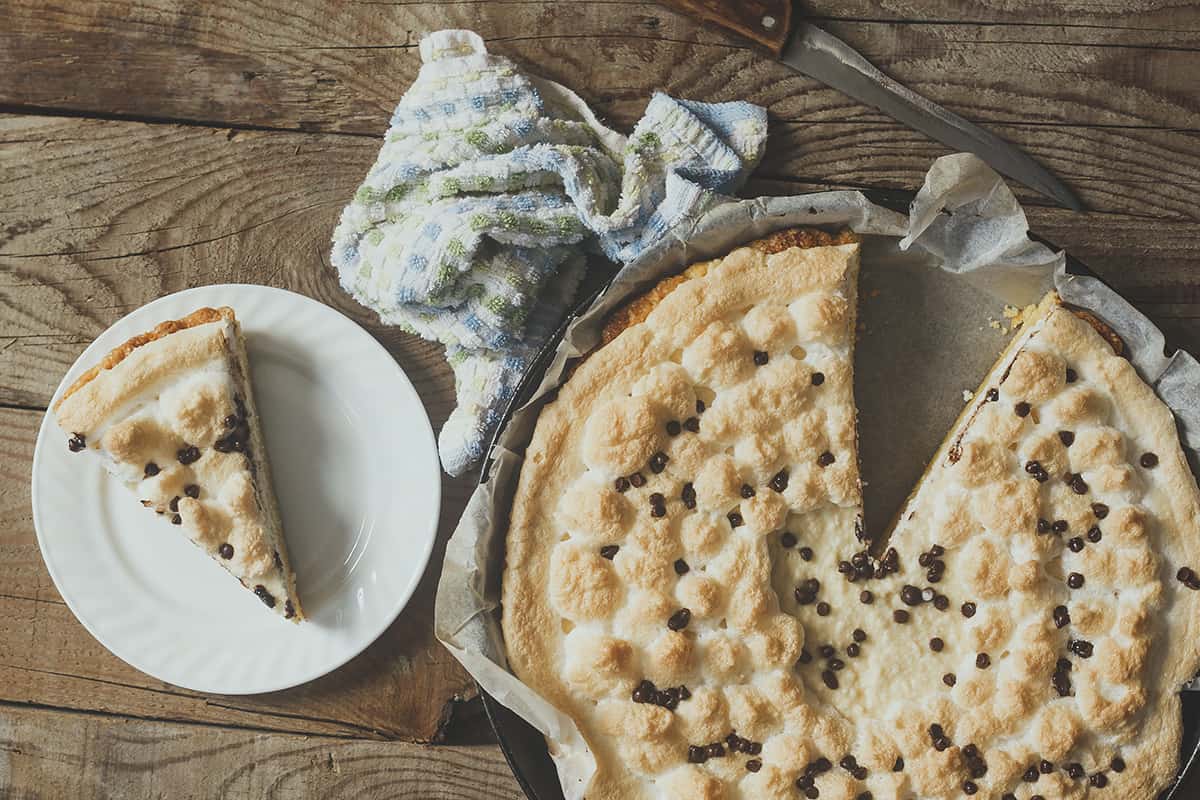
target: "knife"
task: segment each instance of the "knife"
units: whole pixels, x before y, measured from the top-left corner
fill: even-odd
[[[667,5],[714,23],[767,49],[784,64],[892,117],[905,124],[956,150],[972,152],[1001,173],[1073,210],[1082,211],[1084,206],[1070,189],[1042,166],[1008,142],[929,100],[888,77],[842,40],[801,19],[793,26],[791,0],[661,0]]]

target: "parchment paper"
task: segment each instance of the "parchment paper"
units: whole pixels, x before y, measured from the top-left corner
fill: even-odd
[[[524,449],[531,436],[543,395],[558,385],[567,360],[593,348],[606,315],[623,300],[694,261],[719,256],[741,243],[796,225],[848,226],[865,237],[860,282],[860,329],[855,358],[855,394],[859,411],[860,447],[868,530],[881,531],[903,500],[975,387],[990,367],[1008,339],[1004,306],[1022,307],[1035,302],[1053,285],[1066,301],[1094,312],[1120,335],[1136,368],[1174,411],[1194,470],[1200,435],[1200,363],[1182,350],[1166,356],[1164,336],[1150,321],[1097,279],[1071,274],[1065,254],[1028,239],[1025,212],[997,174],[971,154],[957,154],[936,160],[906,216],[876,205],[857,192],[825,192],[801,196],[733,201],[718,206],[689,228],[674,231],[656,247],[623,268],[603,295],[570,325],[534,396],[501,431],[485,481],[474,493],[448,545],[436,602],[435,633],[486,691],[547,735],[567,800],[581,798],[594,770],[594,761],[575,724],[508,672],[499,621],[500,587],[508,512]]]

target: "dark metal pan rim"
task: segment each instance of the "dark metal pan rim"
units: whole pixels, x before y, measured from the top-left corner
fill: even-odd
[[[557,773],[542,734],[478,686],[485,712],[507,762],[528,800],[559,800],[563,797]],[[485,482],[491,466],[491,455],[501,434],[515,412],[525,404],[536,389],[570,323],[592,305],[607,288],[607,284],[579,302],[539,352],[522,377],[504,413],[489,448],[480,482]],[[1195,772],[1200,758],[1200,693],[1183,692],[1182,696],[1183,732],[1179,772],[1174,781],[1160,795],[1159,800],[1187,800],[1178,791],[1184,778]],[[912,192],[864,190],[863,194],[878,205],[898,211],[906,211],[914,196]],[[1098,277],[1083,263],[1067,254],[1067,271],[1072,274]],[[1031,232],[1030,238],[1052,247],[1053,243]]]

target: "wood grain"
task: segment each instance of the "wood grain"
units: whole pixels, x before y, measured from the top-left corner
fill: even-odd
[[[658,4],[609,0],[421,3],[376,1],[344,3],[331,15],[322,3],[275,0],[231,2],[224,11],[202,15],[184,0],[146,0],[136,3],[46,3],[41,0],[6,0],[6,25],[0,31],[0,105],[57,109],[97,114],[380,135],[400,92],[416,75],[415,46],[422,33],[446,27],[472,27],[497,51],[524,61],[543,75],[575,87],[602,113],[620,124],[632,124],[651,87],[705,100],[746,99],[766,106],[776,118],[810,122],[879,121],[883,116],[766,58],[739,39]],[[1170,5],[1170,25],[1150,32],[1139,26],[1143,13],[1166,5],[1147,1],[1107,5],[1105,25],[1078,39],[1057,25],[1021,24],[1036,2],[1006,2],[1008,25],[981,24],[956,13],[930,21],[871,21],[897,17],[887,3],[858,0],[858,16],[844,14],[833,0],[822,0],[807,9],[892,76],[971,120],[1200,129],[1200,110],[1189,87],[1175,78],[1200,68],[1200,7],[1193,4]]]
[[[252,698],[206,697],[153,681],[116,660],[85,633],[58,596],[36,549],[27,481],[40,412],[67,367],[93,337],[126,312],[164,293],[207,283],[241,281],[286,287],[326,302],[364,325],[399,360],[439,428],[453,402],[453,382],[439,349],[383,327],[342,293],[325,259],[336,217],[374,158],[393,105],[420,68],[415,45],[427,30],[465,26],[481,32],[492,49],[574,89],[615,126],[631,127],[654,88],[706,101],[749,99],[770,109],[769,151],[746,193],[787,194],[838,187],[911,190],[943,147],[760,55],[746,43],[658,4],[625,0],[450,0],[436,4],[397,0],[235,0],[200,4],[186,0],[0,0],[0,316],[0,797],[315,797],[510,798],[519,794],[495,748],[435,750],[373,739],[441,737],[452,697],[470,694],[470,681],[430,635],[435,567],[397,623],[361,657],[322,681],[286,693]],[[1200,353],[1200,228],[1195,199],[1200,180],[1200,111],[1193,85],[1200,63],[1200,4],[1178,0],[802,0],[800,12],[856,47],[893,77],[1021,146],[1069,183],[1093,210],[1085,216],[1062,211],[1019,189],[1034,229],[1081,257],[1163,327],[1172,341]],[[470,480],[447,481],[435,564],[470,489]]]
[[[180,689],[148,677],[113,656],[84,630],[56,592],[38,552],[31,516],[28,478],[41,411],[0,408],[0,702],[24,702],[166,720],[192,720],[250,728],[364,738],[398,738],[428,741],[442,737],[453,697],[471,697],[474,686],[431,633],[432,600],[441,557],[440,551],[409,606],[377,642],[343,668],[302,687],[262,696],[211,696]],[[439,551],[464,506],[468,487],[466,482],[446,479]]]
[[[233,731],[205,725],[186,725],[0,706],[0,798],[93,798],[97,800],[137,798],[242,798],[260,800],[303,797],[356,800],[514,800],[522,795],[498,750],[493,747],[440,747],[349,740],[315,736],[300,737],[248,731]]]

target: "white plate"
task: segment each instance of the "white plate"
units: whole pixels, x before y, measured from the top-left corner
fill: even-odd
[[[157,515],[150,513],[94,459],[69,453],[64,434],[47,413],[38,435],[32,473],[33,518],[43,558],[62,597],[87,630],[118,657],[151,676],[182,687],[210,693],[243,694],[281,690],[320,677],[360,653],[392,623],[411,596],[427,564],[435,538],[440,500],[440,469],[431,425],[415,390],[394,360],[371,336],[343,315],[316,301],[282,290],[250,285],[219,285],[191,289],[158,299],[124,317],[95,340],[70,369],[54,397],[112,347],[166,319],[179,318],[202,306],[234,307],[246,335],[256,400],[262,420],[291,557],[308,621],[297,626],[265,610],[258,599]]]

